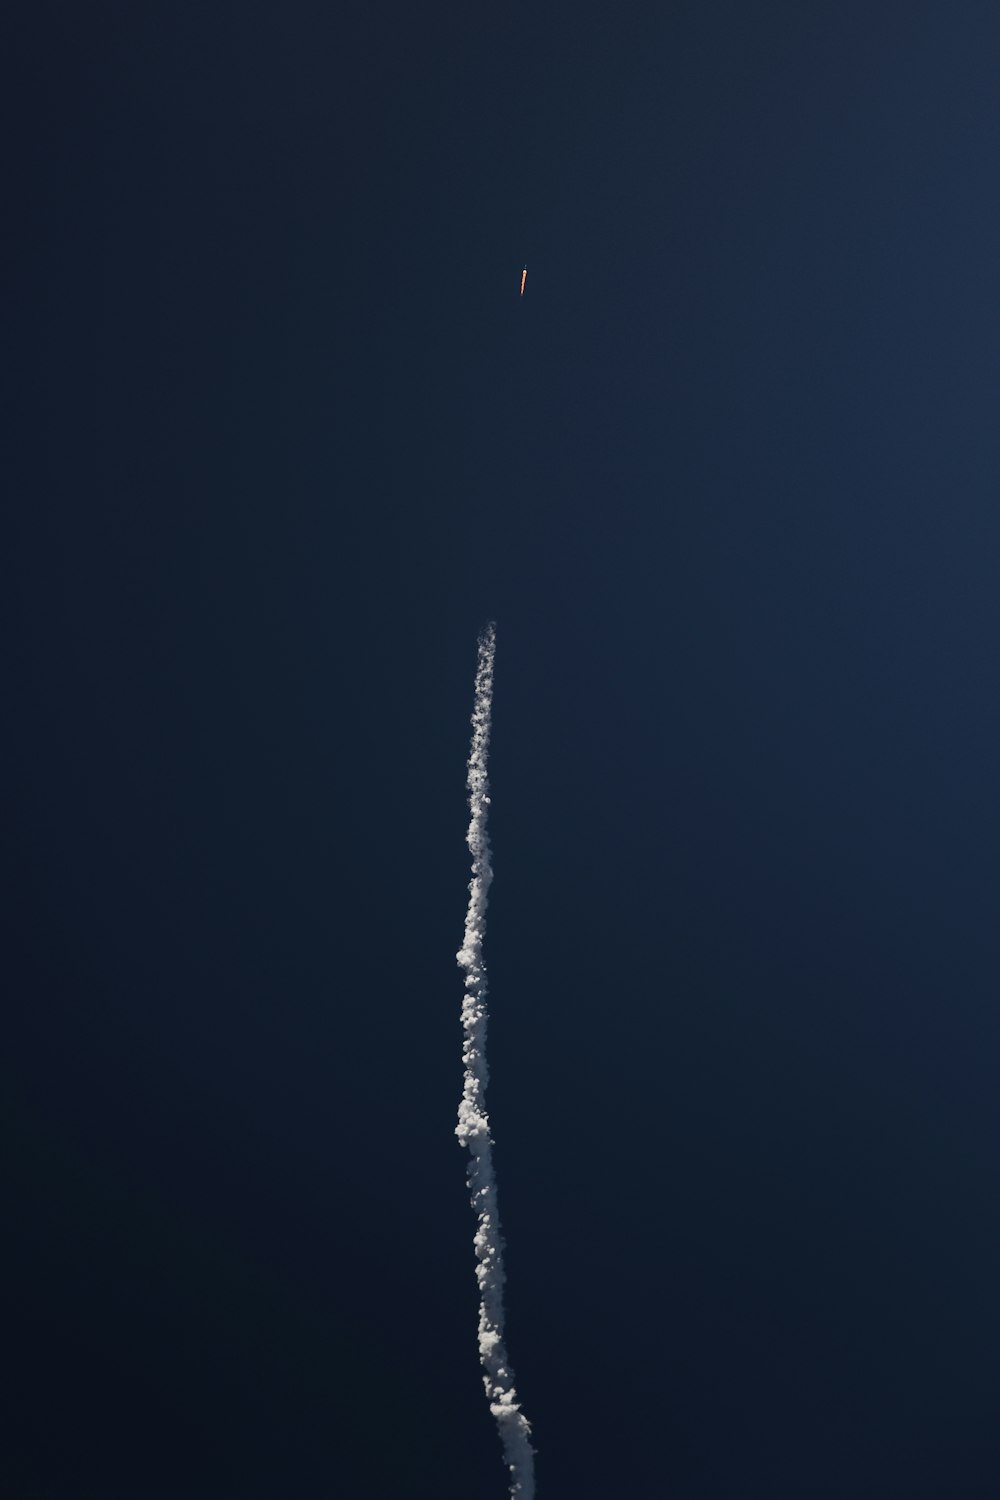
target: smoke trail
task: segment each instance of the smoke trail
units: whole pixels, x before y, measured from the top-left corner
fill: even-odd
[[[510,1477],[510,1494],[518,1500],[533,1500],[535,1488],[530,1428],[518,1402],[503,1339],[504,1328],[502,1243],[489,1121],[486,1108],[487,977],[482,953],[488,892],[493,877],[487,824],[489,804],[487,766],[491,721],[495,626],[491,623],[479,640],[471,746],[467,774],[471,817],[466,839],[472,856],[472,874],[463,945],[456,958],[465,975],[465,993],[462,1006],[464,1085],[455,1134],[469,1150],[468,1186],[478,1225],[474,1240],[477,1262],[476,1273],[480,1291],[479,1348],[488,1402],[497,1422]]]

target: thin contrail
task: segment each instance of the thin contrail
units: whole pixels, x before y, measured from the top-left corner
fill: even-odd
[[[472,1205],[478,1220],[474,1239],[480,1295],[479,1348],[488,1402],[497,1422],[510,1477],[510,1494],[518,1500],[533,1500],[535,1485],[529,1423],[520,1408],[503,1340],[504,1327],[502,1238],[499,1220],[490,1128],[486,1105],[487,976],[483,959],[485,916],[492,871],[488,826],[489,789],[487,767],[491,721],[495,626],[491,623],[479,639],[472,735],[467,777],[471,813],[467,841],[472,857],[472,874],[463,945],[456,958],[465,975],[465,993],[462,1007],[464,1082],[455,1134],[470,1152],[468,1183]]]

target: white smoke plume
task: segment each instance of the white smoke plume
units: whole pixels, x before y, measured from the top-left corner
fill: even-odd
[[[479,639],[471,747],[467,773],[470,813],[467,841],[472,857],[472,874],[463,945],[456,958],[465,975],[465,993],[462,1007],[464,1082],[455,1135],[469,1150],[468,1186],[478,1225],[474,1239],[480,1297],[479,1320],[479,1349],[489,1407],[497,1422],[510,1479],[510,1495],[518,1500],[533,1500],[535,1489],[530,1426],[520,1407],[504,1343],[503,1258],[490,1128],[486,1105],[487,977],[482,954],[488,893],[493,877],[488,829],[489,790],[487,764],[491,724],[495,629],[491,623]]]

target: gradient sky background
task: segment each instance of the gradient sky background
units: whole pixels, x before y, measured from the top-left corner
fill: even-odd
[[[498,620],[493,783],[491,1103],[508,1255],[509,1346],[538,1447],[539,1500],[629,1496],[697,1500],[974,1500],[1000,1493],[1000,1131],[997,913],[1000,737],[1000,17],[994,4],[685,0],[658,5],[91,4],[31,2],[6,21],[17,81],[7,101],[8,502],[4,508],[5,1045],[8,1432],[1,1489],[13,1499],[312,1496],[502,1500],[506,1483],[477,1368],[471,1219],[453,1126],[461,1082],[458,949],[466,900],[464,772],[477,630]]]

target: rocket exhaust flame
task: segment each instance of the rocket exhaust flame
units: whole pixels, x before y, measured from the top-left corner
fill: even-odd
[[[491,723],[495,628],[491,623],[479,640],[471,747],[467,772],[470,812],[467,841],[473,860],[463,945],[456,958],[465,975],[465,993],[462,1007],[464,1082],[455,1135],[470,1153],[467,1181],[478,1225],[474,1239],[479,1290],[479,1348],[487,1399],[497,1423],[510,1478],[510,1494],[513,1500],[533,1500],[535,1489],[530,1426],[520,1407],[504,1343],[504,1269],[491,1136],[485,1096],[487,1081],[487,981],[483,952],[488,891],[493,878],[488,826],[489,789],[487,767]]]
[[[520,295],[523,296],[525,287],[527,271],[527,267],[525,266],[522,272],[520,291]]]

